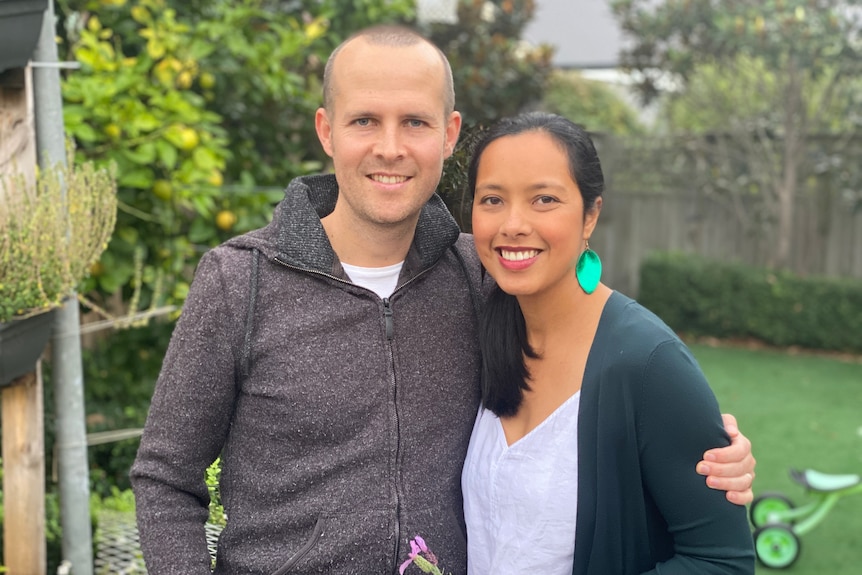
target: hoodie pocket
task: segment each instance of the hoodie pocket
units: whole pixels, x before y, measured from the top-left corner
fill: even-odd
[[[310,536],[303,546],[283,565],[279,569],[272,573],[272,575],[285,575],[289,573],[291,569],[297,565],[318,543],[323,533],[326,521],[321,515],[317,520]]]

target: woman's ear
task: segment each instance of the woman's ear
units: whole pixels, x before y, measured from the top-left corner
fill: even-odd
[[[586,240],[590,238],[597,224],[602,205],[602,198],[597,196],[592,207],[585,215],[583,238]]]

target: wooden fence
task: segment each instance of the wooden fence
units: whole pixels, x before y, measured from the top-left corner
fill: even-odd
[[[599,223],[590,244],[603,260],[603,281],[613,288],[633,297],[637,297],[639,268],[645,257],[655,251],[677,251],[697,254],[723,261],[736,261],[760,266],[766,264],[775,241],[768,232],[748,233],[729,206],[705,195],[694,192],[657,194],[649,193],[619,192],[609,188],[604,195],[604,203]],[[862,278],[862,210],[857,200],[838,198],[826,201],[821,197],[801,195],[797,198],[790,268],[801,275],[819,275]]]

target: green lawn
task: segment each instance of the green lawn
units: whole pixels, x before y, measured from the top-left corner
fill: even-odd
[[[788,468],[811,468],[827,473],[862,474],[862,363],[807,355],[794,355],[773,351],[759,351],[692,344],[692,348],[718,398],[723,412],[734,413],[743,431],[753,441],[753,451],[757,461],[757,475],[754,487],[755,495],[765,491],[781,491],[798,505],[808,501],[804,490],[789,478]],[[788,569],[782,571],[766,569],[758,564],[758,574],[783,573],[798,575],[857,575],[862,573],[862,493],[842,498],[817,527],[801,537],[800,559]]]

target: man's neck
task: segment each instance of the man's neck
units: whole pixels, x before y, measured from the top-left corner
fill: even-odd
[[[335,210],[334,212],[320,220],[332,246],[340,261],[356,266],[372,268],[393,265],[405,260],[415,233],[415,223],[405,223],[391,226],[375,225],[364,222],[347,221]]]

